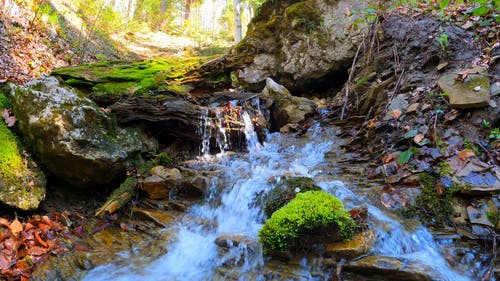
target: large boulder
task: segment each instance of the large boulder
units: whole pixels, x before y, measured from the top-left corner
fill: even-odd
[[[45,198],[45,187],[46,181],[44,175],[26,152],[19,141],[2,120],[0,122],[0,202],[24,210],[36,209],[41,201]],[[0,92],[0,111],[8,107],[5,103],[6,100]]]
[[[375,1],[364,0],[360,1],[352,1],[342,0],[338,1],[314,0],[299,1],[295,0],[286,0],[282,1],[267,1],[261,7],[258,14],[249,25],[247,35],[232,52],[238,55],[252,55],[253,60],[238,71],[237,76],[239,80],[245,87],[258,91],[263,88],[266,77],[272,77],[292,91],[297,91],[314,88],[324,83],[332,83],[331,77],[346,76],[346,71],[350,65],[374,15],[369,9]]]
[[[60,85],[57,79],[53,77],[47,77],[40,80],[34,80],[22,86],[13,87],[11,94],[14,111],[18,121],[20,131],[26,141],[31,144],[36,155],[45,166],[57,177],[75,186],[97,186],[104,185],[124,176],[127,159],[137,153],[154,148],[154,142],[148,139],[139,131],[122,129],[93,102],[71,89]]]

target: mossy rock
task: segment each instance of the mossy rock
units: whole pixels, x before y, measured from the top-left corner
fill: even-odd
[[[29,157],[19,140],[9,129],[2,120],[0,124],[0,201],[8,205],[24,210],[36,209],[41,201],[45,198],[45,190],[46,181],[44,175]],[[5,95],[0,93],[0,110],[10,107],[10,102]]]
[[[61,77],[68,85],[76,87],[88,93],[91,98],[99,102],[114,102],[130,95],[148,95],[153,91],[168,91],[182,95],[188,92],[189,86],[183,84],[183,78],[190,71],[200,66],[213,57],[188,57],[186,58],[160,58],[152,60],[137,61],[133,62],[125,61],[119,61],[101,62],[89,64],[84,64],[74,67],[65,67],[54,70],[51,74]]]
[[[321,191],[307,191],[309,192],[300,193],[286,205],[274,213],[259,232],[259,237],[265,252],[270,253],[277,251],[285,251],[293,249],[307,249],[307,246],[317,241],[319,243],[339,241],[343,239],[348,239],[352,237],[356,225],[352,218],[344,208],[342,203],[339,199],[328,193]],[[326,239],[331,241],[320,241]]]
[[[305,192],[313,190],[321,190],[321,188],[316,185],[313,179],[305,177],[293,177],[289,178],[285,178],[279,183],[270,191],[265,195],[264,200],[264,211],[267,217],[271,217],[272,214],[279,209],[284,206],[293,199],[294,199],[299,192]]]

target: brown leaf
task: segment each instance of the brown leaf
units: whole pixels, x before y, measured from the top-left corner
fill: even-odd
[[[23,227],[21,223],[16,219],[10,224],[9,229],[14,235],[15,236],[17,237],[19,233],[23,230]]]
[[[44,248],[40,248],[42,247],[34,246],[36,247],[32,247],[26,250],[29,255],[36,256],[40,256],[46,253],[50,249]]]
[[[393,118],[393,119],[398,120],[402,114],[402,111],[399,109],[394,109],[391,113],[391,114]]]
[[[475,156],[475,154],[473,150],[469,149],[465,149],[457,153],[457,155],[461,160],[466,161],[467,161],[469,157]]]
[[[0,270],[7,269],[11,267],[12,263],[10,259],[4,255],[5,254],[0,253]]]
[[[445,114],[444,118],[448,121],[452,121],[458,117],[459,113],[459,111],[455,109],[452,109],[452,110]]]
[[[407,108],[406,113],[410,113],[415,112],[417,111],[419,107],[419,103],[414,103],[412,104]]]
[[[413,139],[416,144],[417,142],[417,144],[421,142],[425,137],[424,134],[418,133],[420,134],[415,135]]]
[[[49,246],[41,237],[38,231],[35,231],[34,234],[35,241],[42,246],[46,248]]]

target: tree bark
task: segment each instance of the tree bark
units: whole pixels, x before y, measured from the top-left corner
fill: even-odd
[[[165,13],[167,9],[167,1],[165,0],[161,0],[160,5],[160,14],[165,14]]]
[[[240,42],[242,39],[242,26],[241,17],[240,4],[240,0],[233,0],[234,23],[235,27],[235,40],[236,42]]]

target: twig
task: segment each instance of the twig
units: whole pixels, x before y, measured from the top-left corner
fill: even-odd
[[[349,85],[351,82],[355,69],[355,65],[356,63],[361,49],[364,44],[366,37],[366,35],[364,35],[361,44],[359,45],[354,58],[351,66],[351,70],[349,74],[348,79],[345,85],[346,85],[345,90],[345,101],[341,111],[340,121],[341,120],[345,119],[344,118],[346,108],[349,101],[348,96],[349,98],[349,93],[350,89]]]

